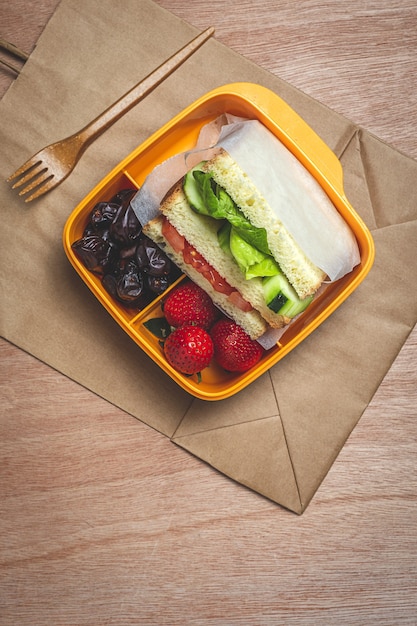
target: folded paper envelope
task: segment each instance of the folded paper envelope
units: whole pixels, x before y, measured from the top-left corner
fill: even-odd
[[[417,164],[358,127],[211,39],[179,70],[88,149],[72,175],[61,186],[28,207],[15,195],[4,179],[39,148],[80,128],[193,36],[196,30],[148,0],[126,0],[121,13],[111,0],[62,0],[19,78],[0,104],[2,151],[0,191],[3,215],[0,254],[1,285],[1,332],[4,337],[161,432],[177,444],[235,480],[299,514],[306,508],[417,320],[417,300],[415,292],[417,225],[416,184]],[[215,87],[237,81],[259,82],[285,99],[310,124],[340,158],[344,169],[346,195],[372,232],[376,246],[376,261],[366,280],[331,317],[281,362],[236,396],[213,404],[191,398],[166,376],[112,320],[70,267],[62,249],[61,237],[66,218],[82,198],[129,152],[195,99]],[[210,55],[210,62],[201,73],[203,55]]]

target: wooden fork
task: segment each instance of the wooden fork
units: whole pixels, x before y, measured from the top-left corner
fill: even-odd
[[[25,198],[25,202],[29,202],[54,188],[64,180],[72,171],[85,150],[91,143],[129,110],[146,96],[199,48],[214,32],[214,28],[210,27],[201,33],[151,73],[90,123],[78,132],[62,140],[45,147],[33,156],[8,178],[8,182],[18,179],[12,186],[13,189],[29,183],[18,192],[22,196],[33,191],[29,196]]]

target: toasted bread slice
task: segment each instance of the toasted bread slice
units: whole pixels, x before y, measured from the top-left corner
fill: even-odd
[[[257,188],[249,177],[226,151],[222,150],[218,155],[205,163],[203,169],[210,172],[217,183],[224,188],[249,221],[255,226],[266,230],[269,249],[282,270],[300,298],[303,299],[315,293],[326,277],[325,272],[315,266],[305,254]]]
[[[220,227],[220,223],[209,216],[202,215],[194,212],[190,207],[182,188],[182,184],[180,182],[171,192],[161,205],[160,209],[162,213],[175,228],[203,257],[210,265],[258,311],[270,326],[274,328],[280,328],[288,323],[289,319],[276,313],[266,304],[264,291],[261,277],[255,277],[247,280],[231,255],[221,249],[218,241],[217,232]]]

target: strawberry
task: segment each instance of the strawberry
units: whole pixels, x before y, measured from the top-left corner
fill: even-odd
[[[214,356],[219,365],[229,372],[243,372],[248,370],[256,364],[260,359],[264,351],[260,344],[250,338],[248,334],[238,325],[230,319],[222,319],[213,326],[210,332],[214,346]]]
[[[195,324],[201,328],[208,330],[219,317],[219,312],[206,292],[193,282],[187,281],[188,282],[182,283],[169,294],[164,302],[163,309],[164,315],[168,323],[175,328],[180,327],[186,324]]]
[[[207,331],[194,325],[185,325],[173,331],[167,338],[164,344],[164,349],[165,355],[169,363],[176,369],[182,373],[190,375],[199,372],[208,366],[213,356],[214,349],[212,340]]]

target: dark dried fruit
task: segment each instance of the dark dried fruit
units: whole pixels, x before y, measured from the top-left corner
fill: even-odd
[[[154,276],[161,276],[169,274],[171,267],[171,263],[165,253],[151,240],[147,236],[142,236],[141,240],[138,245],[136,251],[136,258],[139,266],[144,272]]]
[[[170,284],[170,280],[168,276],[153,276],[148,274],[146,277],[147,285],[150,291],[158,295],[162,294],[167,288]]]
[[[136,193],[136,189],[127,188],[119,191],[110,199],[110,203],[119,205],[119,206],[127,199],[130,201]]]
[[[122,203],[119,207],[110,226],[110,232],[112,239],[122,247],[130,248],[135,241],[136,243],[141,234],[141,225],[130,204],[131,195],[127,194]]]
[[[137,191],[133,189],[124,189],[115,194],[109,201],[98,202],[91,211],[88,222],[84,229],[82,238],[72,244],[74,252],[87,269],[100,276],[104,288],[117,301],[130,308],[142,308],[159,295],[180,276],[181,272],[156,245],[142,233],[140,223],[130,205],[130,200]]]
[[[99,202],[95,206],[91,214],[90,219],[90,223],[96,232],[100,232],[104,230],[104,229],[108,229],[115,217],[119,207],[119,205],[115,203]]]
[[[103,277],[102,284],[111,295],[121,302],[129,306],[141,304],[147,304],[149,300],[146,296],[144,281],[142,276],[136,263],[130,260],[124,265],[123,269],[116,274],[108,274]]]
[[[72,247],[75,252],[87,269],[96,274],[103,275],[116,257],[117,253],[115,246],[109,242],[96,235],[92,235],[83,238],[73,243]]]

